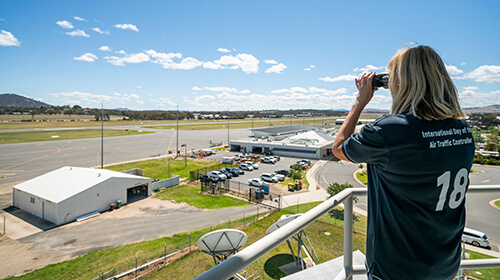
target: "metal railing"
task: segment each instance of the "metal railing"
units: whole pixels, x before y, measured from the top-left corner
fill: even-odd
[[[352,275],[357,275],[366,274],[366,269],[364,265],[353,265],[353,204],[352,197],[366,195],[368,190],[365,188],[350,188],[344,190],[282,227],[257,241],[231,257],[195,278],[199,280],[228,279],[296,234],[335,207],[344,201],[344,270],[339,273],[335,279],[352,279]],[[482,259],[478,260],[461,260],[460,269],[483,269],[500,267],[500,259]],[[491,185],[487,186],[470,186],[467,193],[484,193],[500,191],[500,185]]]

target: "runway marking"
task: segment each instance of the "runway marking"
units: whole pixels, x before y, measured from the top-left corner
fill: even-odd
[[[481,183],[486,183],[491,181],[489,180],[485,180],[481,181]]]

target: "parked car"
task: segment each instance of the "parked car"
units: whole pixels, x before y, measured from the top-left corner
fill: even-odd
[[[213,171],[209,172],[209,173],[217,175],[219,177],[219,181],[223,181],[227,179],[227,176],[221,172],[216,170],[217,171]],[[208,176],[208,173],[207,174]]]
[[[249,163],[244,163],[240,164],[239,168],[243,170],[249,171],[253,171],[254,170],[253,166],[248,164]]]
[[[235,169],[237,168],[231,167],[227,167],[224,169],[232,175],[232,177],[238,177],[240,173],[239,170]]]
[[[275,161],[280,161],[280,156],[274,155],[270,157],[272,157],[273,158],[277,160]]]
[[[217,182],[221,180],[221,179],[218,175],[211,172],[208,172],[205,176],[207,177],[207,181],[205,182]]]
[[[272,175],[278,178],[279,181],[284,181],[286,176],[281,174],[273,173]]]
[[[304,170],[307,169],[308,165],[306,163],[302,162],[298,163],[290,165],[290,169],[293,169],[293,166],[297,165],[302,166],[300,167]]]
[[[200,178],[200,182],[205,183],[217,182],[218,180],[218,176],[216,176],[215,174],[211,177],[207,175],[201,175]]]
[[[310,160],[304,159],[302,159],[296,162],[298,163],[301,164],[299,163],[304,163],[308,165],[308,166],[312,166],[310,165],[312,164]]]
[[[263,157],[265,158],[261,158],[261,163],[272,163],[270,158],[268,157]]]
[[[275,183],[279,181],[277,177],[272,174],[268,173],[262,173],[260,176],[260,177],[263,181]]]
[[[239,172],[239,175],[243,175],[245,172],[241,169],[238,167],[234,167],[235,170]]]
[[[260,187],[262,184],[263,183],[262,180],[255,178],[251,179],[249,179],[248,182],[250,186]]]
[[[227,179],[232,179],[233,175],[228,171],[226,169],[222,168],[223,169],[218,169],[218,171],[222,172],[225,176],[226,174]]]
[[[465,228],[464,229],[462,237],[462,242],[472,244],[473,246],[482,247],[489,247],[490,243],[488,237],[482,232],[473,229]]]
[[[253,162],[248,162],[247,164],[253,165],[252,166],[254,170],[255,170],[259,169],[259,165],[257,163]]]
[[[290,174],[290,170],[284,169],[282,170],[278,170],[274,172],[277,174],[279,174],[287,176]]]

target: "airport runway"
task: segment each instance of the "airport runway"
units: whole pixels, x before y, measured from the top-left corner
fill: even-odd
[[[101,138],[86,139],[10,144],[0,145],[0,185],[9,184],[9,185],[28,180],[64,166],[92,167],[101,165]],[[149,131],[155,131],[153,134],[113,137],[104,137],[104,153],[103,165],[158,156],[168,154],[169,149],[175,153],[177,142],[176,129],[149,129],[138,126],[120,126],[119,129],[131,129]],[[226,144],[228,140],[228,131],[224,129],[220,130],[204,130],[198,131],[180,130],[178,144],[179,150],[182,144],[186,143],[188,150],[207,148],[209,140]],[[229,137],[234,140],[248,137],[252,134],[249,129],[230,129]]]

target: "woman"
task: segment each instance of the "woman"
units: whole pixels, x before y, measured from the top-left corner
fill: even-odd
[[[368,219],[366,261],[369,279],[453,279],[459,269],[461,236],[465,223],[465,194],[469,184],[468,174],[472,164],[474,152],[473,138],[458,102],[457,91],[439,55],[428,46],[404,47],[392,58],[387,67],[389,75],[388,85],[393,97],[392,112],[363,127],[360,133],[353,135],[356,124],[363,109],[370,101],[376,89],[372,88],[373,73],[363,74],[356,83],[359,93],[333,144],[333,154],[340,159],[357,163],[366,162],[368,166]]]

